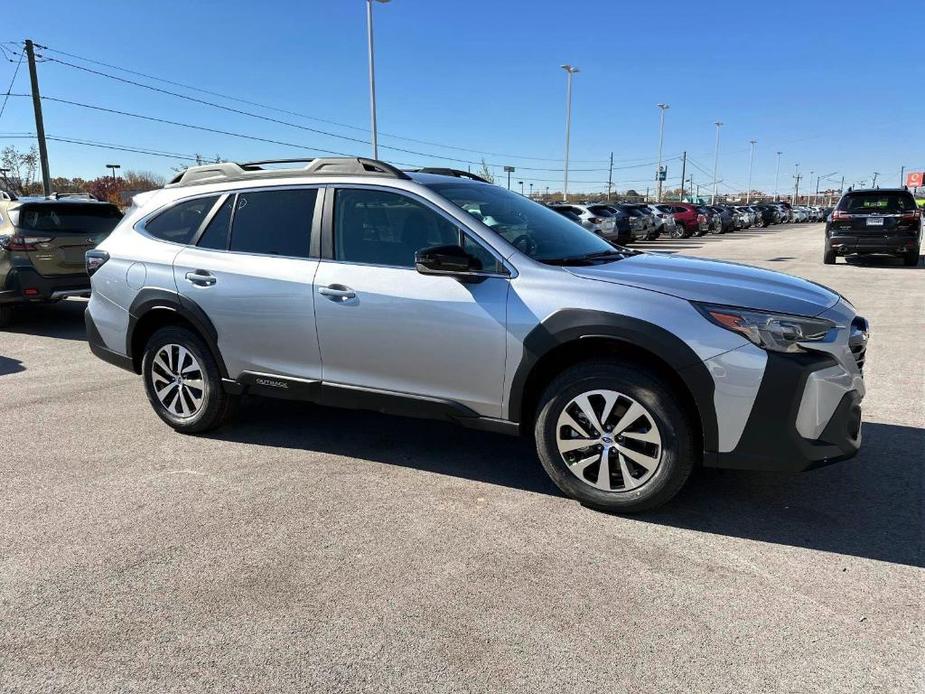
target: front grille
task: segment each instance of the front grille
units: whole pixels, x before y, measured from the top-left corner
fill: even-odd
[[[865,362],[867,345],[869,337],[869,326],[867,320],[858,316],[852,322],[850,330],[848,344],[858,366],[859,370],[863,371]]]

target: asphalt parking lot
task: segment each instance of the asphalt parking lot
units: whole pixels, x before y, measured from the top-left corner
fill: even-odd
[[[31,692],[521,691],[912,692],[924,687],[925,559],[922,516],[925,491],[925,385],[922,352],[925,329],[925,266],[906,268],[896,259],[822,265],[822,225],[802,225],[643,245],[650,249],[740,261],[806,277],[840,290],[871,321],[862,451],[856,459],[802,475],[709,472],[699,476],[664,511],[625,519],[590,511],[558,494],[524,441],[432,423],[257,399],[246,402],[236,426],[199,439],[172,433],[150,409],[138,378],[95,359],[83,340],[82,301],[71,301],[36,311],[0,335],[0,691]]]

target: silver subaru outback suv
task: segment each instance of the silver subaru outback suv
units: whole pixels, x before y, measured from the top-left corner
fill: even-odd
[[[533,436],[542,466],[565,493],[592,507],[621,512],[649,510],[675,496],[696,466],[797,471],[853,456],[859,448],[867,324],[840,294],[806,280],[736,264],[641,252],[615,246],[548,208],[460,171],[406,172],[372,159],[350,158],[308,160],[306,167],[279,169],[269,162],[191,167],[162,189],[142,195],[108,239],[86,255],[93,291],[85,317],[90,347],[102,359],[142,375],[148,399],[161,419],[180,433],[201,433],[223,424],[246,393],[459,422],[468,427]]]

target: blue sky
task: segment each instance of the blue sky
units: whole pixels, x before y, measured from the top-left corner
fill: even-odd
[[[614,152],[616,187],[644,190],[654,174],[658,132],[658,102],[668,102],[664,148],[672,186],[680,180],[680,151],[689,151],[695,183],[710,181],[716,120],[722,120],[719,168],[720,190],[745,189],[749,139],[757,139],[752,187],[773,189],[777,150],[782,150],[780,189],[791,188],[795,162],[804,174],[839,172],[850,184],[880,171],[882,183],[898,183],[900,166],[925,168],[921,122],[925,115],[925,15],[909,2],[862,3],[857,0],[765,3],[613,2],[395,0],[375,7],[380,144],[420,152],[416,154],[381,148],[379,157],[399,163],[467,167],[466,160],[518,166],[514,179],[534,183],[535,189],[561,189],[561,160],[564,150],[565,74],[558,66],[568,61],[581,69],[574,82],[571,190],[604,190],[608,156]],[[159,83],[48,51],[44,55],[302,125],[298,128],[223,111],[93,75],[53,61],[38,65],[43,95],[321,149],[368,155],[368,145],[305,130],[311,127],[351,138],[369,139],[365,6],[364,0],[277,2],[49,2],[7,4],[0,41],[20,41],[26,37],[57,50],[347,126],[278,113]],[[147,121],[46,101],[46,131],[54,136],[238,160],[311,155],[311,151]],[[166,174],[182,160],[99,149],[55,141],[49,143],[52,174],[90,177],[104,172],[106,162]],[[34,131],[30,100],[13,96],[0,119],[0,146],[29,142],[3,136]],[[16,64],[0,61],[0,91],[5,92]],[[28,75],[23,65],[11,91],[28,93]]]

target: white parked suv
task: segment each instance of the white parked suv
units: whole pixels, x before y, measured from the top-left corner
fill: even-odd
[[[546,472],[565,493],[593,507],[622,512],[647,510],[675,496],[696,466],[798,471],[852,456],[859,448],[867,326],[848,301],[829,289],[795,277],[735,264],[634,251],[614,246],[554,211],[495,185],[467,179],[464,174],[407,173],[375,160],[349,158],[311,160],[304,168],[268,169],[265,162],[191,167],[161,190],[140,195],[114,232],[86,257],[93,290],[85,318],[91,350],[101,358],[141,375],[149,402],[163,421],[181,433],[203,432],[223,424],[245,393],[449,420],[466,426],[532,437]]]

